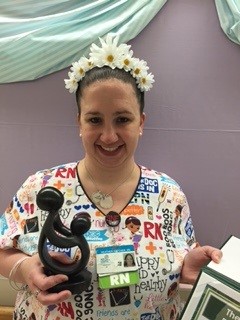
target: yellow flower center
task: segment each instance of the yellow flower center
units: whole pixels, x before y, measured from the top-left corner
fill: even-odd
[[[108,55],[107,57],[107,61],[111,63],[112,61],[113,63],[114,57],[113,55],[112,55]]]
[[[128,66],[130,62],[128,59],[126,59],[122,62],[124,62],[124,64]]]
[[[85,73],[84,72],[83,68],[81,68],[80,67],[79,72],[81,75]]]
[[[143,84],[146,84],[146,78],[142,78],[141,81]]]
[[[137,68],[134,70],[135,74],[139,74],[140,73],[140,69],[138,68]]]

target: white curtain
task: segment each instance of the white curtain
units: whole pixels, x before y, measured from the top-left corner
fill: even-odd
[[[229,39],[238,44],[240,44],[240,0],[215,0],[217,11],[219,18],[220,24],[224,32],[228,37]]]
[[[120,42],[126,42],[138,35],[141,31],[153,18],[168,0],[80,0],[55,0],[47,1],[25,0],[2,0],[0,3],[0,83],[7,83],[26,80],[32,80],[65,68],[69,66],[72,62],[77,60],[83,55],[88,53],[89,45],[97,40],[99,36],[103,36],[109,32],[115,33],[120,35]]]

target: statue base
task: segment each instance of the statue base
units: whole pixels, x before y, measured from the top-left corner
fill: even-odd
[[[61,283],[47,290],[51,293],[57,293],[64,290],[69,290],[73,294],[79,294],[87,290],[87,288],[91,285],[92,275],[87,269],[85,269],[78,274],[73,276],[69,276],[69,280]],[[45,273],[48,277],[49,276],[54,274],[52,272],[45,269]]]

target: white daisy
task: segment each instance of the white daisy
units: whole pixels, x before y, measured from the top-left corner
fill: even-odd
[[[146,61],[138,59],[139,58],[133,58],[133,66],[131,72],[132,76],[135,78],[137,78],[141,76],[141,74],[145,74],[149,68],[147,65]]]
[[[126,54],[128,53],[131,46],[126,44],[119,44],[118,46],[119,36],[120,35],[115,36],[111,34],[107,34],[105,42],[102,38],[99,38],[100,41],[104,50],[110,47],[111,47],[120,54]]]
[[[86,72],[90,70],[92,67],[92,62],[88,59],[86,57],[82,57],[79,61],[73,63],[71,68],[70,68],[74,74],[77,81],[79,81],[84,77]]]
[[[108,34],[105,41],[99,37],[102,47],[98,47],[96,44],[92,44],[90,51],[91,51],[89,55],[91,59],[93,62],[93,64],[99,67],[108,66],[114,69],[115,68],[121,64],[121,60],[122,56],[129,54],[129,48],[131,47],[125,44],[120,44],[118,47],[117,45],[119,37],[118,36],[114,38],[109,34]]]
[[[126,54],[122,56],[117,65],[117,68],[122,69],[122,68],[126,71],[130,71],[132,69],[133,65],[133,58],[132,60],[133,51],[131,50],[130,49],[129,53]]]
[[[70,93],[75,93],[77,91],[78,85],[78,81],[77,81],[73,72],[70,72],[68,73],[69,79],[64,79],[65,84],[65,88],[69,90]]]
[[[155,76],[151,73],[145,73],[143,74],[142,74],[140,78],[139,77],[137,81],[138,83],[138,88],[142,91],[148,91],[152,88],[152,84],[155,82],[154,77]]]

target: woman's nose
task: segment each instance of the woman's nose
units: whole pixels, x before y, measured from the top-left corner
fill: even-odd
[[[107,126],[103,128],[102,132],[100,137],[101,141],[107,144],[113,143],[117,141],[118,140],[118,136],[116,131],[114,127],[112,126]]]

